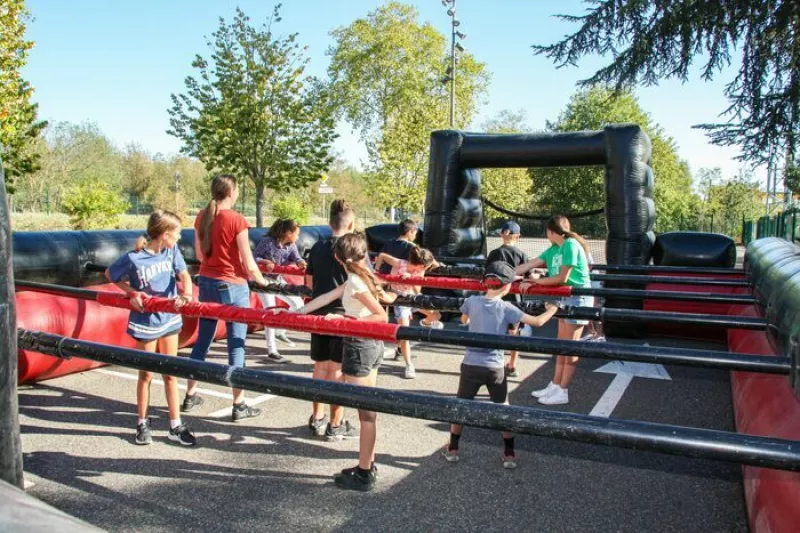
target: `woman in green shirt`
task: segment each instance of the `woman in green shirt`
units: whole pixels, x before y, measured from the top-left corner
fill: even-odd
[[[518,275],[523,275],[536,268],[547,267],[547,277],[536,277],[522,286],[533,284],[545,286],[557,286],[566,285],[576,287],[590,287],[590,278],[589,253],[587,244],[581,236],[571,231],[568,219],[561,215],[555,215],[548,221],[546,235],[552,245],[536,258],[515,268]],[[545,388],[532,392],[533,396],[538,398],[539,402],[546,405],[560,405],[568,403],[568,386],[574,375],[579,357],[558,355],[556,359],[554,378]],[[566,319],[558,319],[558,339],[580,340],[587,321]],[[567,298],[565,304],[571,306],[590,307],[594,305],[593,297],[579,296]]]

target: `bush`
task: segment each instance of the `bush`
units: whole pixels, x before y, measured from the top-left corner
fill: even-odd
[[[110,189],[106,183],[100,180],[94,179],[85,181],[72,187],[66,192],[62,205],[64,209],[70,216],[70,223],[74,229],[80,230],[110,228],[118,225],[120,216],[129,208],[128,202],[120,198],[118,194]]]
[[[298,224],[303,225],[307,224],[310,219],[312,213],[310,208],[304,205],[301,200],[291,196],[273,201],[272,206],[272,215],[277,218],[284,219],[294,219]]]

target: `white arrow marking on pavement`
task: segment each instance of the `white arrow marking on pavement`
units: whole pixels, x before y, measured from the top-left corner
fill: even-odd
[[[613,361],[602,366],[594,371],[605,373],[616,374],[612,382],[590,413],[590,416],[609,417],[618,403],[634,377],[667,380],[672,380],[663,365],[635,362]]]

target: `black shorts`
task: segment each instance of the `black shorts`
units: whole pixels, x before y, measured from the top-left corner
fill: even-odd
[[[371,372],[382,364],[384,346],[383,342],[370,339],[354,338],[347,337],[343,339],[343,349],[342,370],[343,374],[354,377],[367,377]]]
[[[507,380],[504,368],[491,368],[472,365],[467,365],[462,363],[457,397],[463,399],[474,399],[482,386],[486,386],[492,403],[506,403],[508,390]]]
[[[311,359],[315,362],[323,362],[330,361],[341,364],[343,356],[343,341],[342,337],[315,334],[311,334],[310,353]]]

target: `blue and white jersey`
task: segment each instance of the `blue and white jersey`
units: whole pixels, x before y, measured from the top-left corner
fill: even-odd
[[[126,281],[136,290],[152,296],[171,298],[177,296],[177,275],[187,270],[184,259],[176,245],[155,254],[146,249],[128,252],[115,261],[109,268],[110,279],[114,282]],[[182,327],[181,315],[169,313],[142,313],[132,310],[130,313],[127,332],[137,340],[150,340],[157,339]]]

